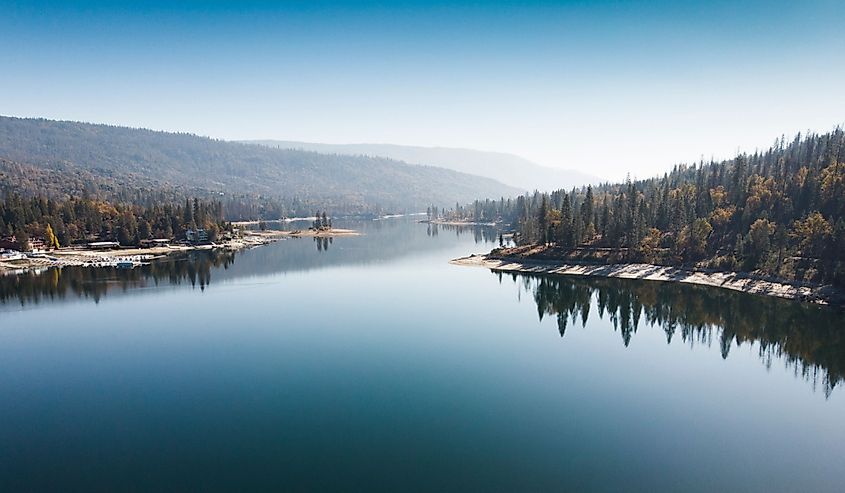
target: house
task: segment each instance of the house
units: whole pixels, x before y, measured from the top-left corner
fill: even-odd
[[[202,228],[195,229],[197,230],[189,229],[186,232],[186,240],[191,243],[196,243],[200,244],[209,242],[208,234],[206,230]]]
[[[140,246],[144,248],[161,247],[166,247],[170,246],[171,240],[163,238],[156,239],[145,239],[140,241]]]
[[[0,249],[17,250],[19,245],[18,244],[16,236],[12,235],[14,236],[9,236],[0,238]]]
[[[47,244],[45,240],[41,238],[31,238],[29,241],[29,251],[37,253],[39,252],[43,252],[47,251]]]
[[[28,240],[28,247],[27,252],[32,252],[37,253],[47,251],[47,245],[44,239],[35,237]],[[17,237],[13,235],[0,239],[0,249],[17,250],[21,250]]]

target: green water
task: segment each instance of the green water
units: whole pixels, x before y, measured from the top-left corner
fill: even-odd
[[[80,268],[0,278],[0,491],[232,490],[497,491],[841,491],[845,465],[845,397],[841,389],[845,363],[845,317],[838,311],[719,290],[637,281],[497,275],[484,269],[450,266],[447,259],[492,248],[495,231],[436,228],[402,219],[339,225],[363,230],[363,237],[288,240],[232,255],[199,253],[128,271]]]

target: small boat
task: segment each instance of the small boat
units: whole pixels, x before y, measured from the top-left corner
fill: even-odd
[[[135,267],[135,263],[132,261],[118,261],[115,266],[119,269],[131,269]]]

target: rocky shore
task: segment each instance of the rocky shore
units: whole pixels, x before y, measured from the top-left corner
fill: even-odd
[[[499,272],[515,272],[535,274],[590,276],[684,283],[716,287],[760,295],[771,296],[833,306],[845,306],[845,294],[831,286],[817,286],[755,276],[748,273],[696,271],[672,267],[647,264],[575,264],[546,260],[542,261],[484,255],[473,255],[451,260],[450,264],[483,267]]]

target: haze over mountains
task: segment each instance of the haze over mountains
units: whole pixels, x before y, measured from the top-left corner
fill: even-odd
[[[437,166],[465,173],[491,178],[500,182],[528,191],[539,190],[564,189],[602,182],[602,178],[576,170],[545,167],[519,156],[513,154],[458,148],[410,146],[389,144],[329,144],[274,140],[255,140],[245,142],[283,149],[292,149],[305,150],[331,154],[384,157],[409,163]]]
[[[382,157],[328,155],[302,150],[289,150],[217,140],[184,133],[174,133],[86,123],[0,116],[0,191],[58,196],[78,196],[85,193],[112,196],[123,190],[169,190],[174,195],[222,195],[237,194],[285,199],[298,198],[331,207],[346,206],[375,206],[392,210],[420,211],[430,204],[447,206],[481,197],[495,198],[512,196],[522,191],[491,179],[431,166],[413,165]]]

